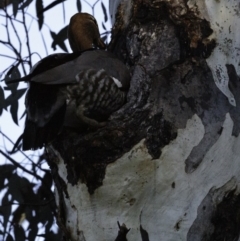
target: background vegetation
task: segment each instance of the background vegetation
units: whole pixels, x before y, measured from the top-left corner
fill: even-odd
[[[23,106],[25,94],[28,86],[24,83],[7,85],[5,81],[18,78],[27,74],[35,63],[52,52],[69,52],[67,40],[67,23],[58,31],[52,29],[46,19],[45,15],[52,12],[61,5],[62,10],[57,12],[57,15],[52,14],[53,21],[64,22],[68,22],[66,15],[67,8],[64,0],[59,0],[51,1],[45,6],[43,0],[14,0],[10,1],[1,1],[0,6],[0,14],[2,26],[0,28],[1,34],[0,41],[1,49],[5,49],[0,55],[1,62],[0,73],[0,116],[1,123],[0,132],[1,139],[0,154],[0,240],[5,240],[9,241],[14,240],[20,241],[25,240],[60,240],[60,233],[56,224],[56,208],[53,190],[54,190],[52,178],[47,163],[47,155],[42,151],[25,153],[21,151],[21,143],[17,143],[16,147],[12,150],[17,137],[15,132],[13,141],[10,134],[13,125],[18,125],[24,121],[25,115],[25,111]],[[107,8],[102,0],[86,1],[77,0],[75,1],[69,1],[74,7],[76,12],[81,12],[86,5],[91,13],[102,20],[99,24],[102,31],[102,37],[106,42],[109,38],[110,32],[107,30],[109,23]],[[43,47],[36,50],[32,44],[37,41]],[[6,115],[11,117],[12,123],[6,122]],[[51,40],[49,41],[46,36],[46,28]],[[35,13],[30,9],[35,8]],[[22,132],[22,126],[20,126],[20,132]],[[40,49],[44,49],[43,53]]]

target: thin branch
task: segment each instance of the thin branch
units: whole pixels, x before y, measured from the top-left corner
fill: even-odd
[[[101,0],[98,0],[93,4],[92,8],[95,8],[95,5]]]
[[[41,60],[42,59],[41,55],[37,52],[34,52],[32,53],[31,54],[32,57],[35,53],[39,58]]]
[[[5,134],[0,130],[0,134],[6,138],[11,144],[14,144],[14,142]],[[23,156],[30,161],[32,161],[24,152],[19,149],[17,150],[20,151]]]
[[[24,167],[22,166],[16,161],[8,155],[1,150],[0,149],[0,154],[1,154],[11,162],[17,167],[19,168],[25,172],[37,178],[37,179],[41,179],[39,180],[43,181],[43,178],[37,174],[35,174],[28,170]]]
[[[92,8],[92,5],[89,3],[87,2],[89,1],[84,0],[84,2]]]
[[[111,31],[106,31],[100,34],[101,35],[106,35],[111,34]]]
[[[94,10],[95,6],[100,0],[97,0],[92,6],[88,1],[84,0],[84,2],[92,8],[92,15],[95,16],[94,14]]]
[[[46,43],[44,38],[42,34],[42,33],[41,31],[41,36],[46,53],[46,57],[48,54],[48,52]]]
[[[22,10],[23,24],[26,36],[26,43],[28,51],[29,58],[29,62],[28,62],[30,66],[31,69],[32,67],[31,52],[30,48],[29,39],[28,31],[26,26],[26,22],[24,10],[23,8]]]
[[[13,18],[13,21],[15,21],[22,24],[22,21],[15,18]],[[6,18],[6,15],[0,14],[0,16]]]
[[[1,150],[0,149],[0,154],[1,154],[11,162],[13,163],[13,165],[19,168],[25,172],[31,175],[32,176],[33,176],[37,179],[41,180],[42,181],[42,185],[43,183],[46,187],[50,187],[49,186],[44,179],[45,178],[43,178],[37,174],[35,174],[28,170],[17,162],[12,158]],[[52,189],[48,188],[46,190],[51,196],[55,196],[54,195],[51,190]]]
[[[94,13],[95,5],[101,0],[98,0],[93,4],[92,9],[93,16],[95,16],[95,11]]]
[[[26,12],[25,14],[32,18],[33,20],[38,21],[38,19],[30,14],[31,13]],[[43,26],[47,27],[50,31],[52,29],[49,27],[50,26],[45,23],[43,23]]]
[[[25,67],[23,63],[22,58],[20,52],[21,54],[21,42],[18,34],[10,16],[7,12],[6,8],[5,10],[6,18],[6,22],[5,26],[7,35],[8,42],[2,41],[0,41],[0,43],[2,43],[9,46],[12,51],[14,52],[17,57],[19,61],[19,63],[21,63],[24,74],[25,76],[26,74],[26,72]],[[20,51],[18,52],[16,48],[15,48],[11,42],[9,33],[8,20],[9,19],[15,33],[18,39],[20,46]]]
[[[6,10],[6,15],[8,20],[9,18],[12,27],[19,43],[19,53],[23,52],[22,51],[22,45],[21,40],[19,36],[18,31],[17,31],[12,19],[8,14]],[[9,39],[8,40],[10,43],[10,38],[8,34]]]
[[[64,1],[62,2],[63,12],[63,18],[65,24],[65,8]]]
[[[9,55],[0,54],[1,57],[4,57],[16,60],[16,58],[15,57],[7,56]]]

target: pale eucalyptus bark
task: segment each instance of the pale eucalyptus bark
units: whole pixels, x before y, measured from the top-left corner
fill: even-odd
[[[225,51],[218,55],[220,45],[224,46],[223,34],[215,27],[214,14],[218,16],[219,24],[226,35],[231,27],[223,24],[225,15],[220,18],[222,1],[178,1],[136,1],[122,1],[117,13],[112,39],[109,49],[125,62],[131,71],[132,77],[127,104],[111,117],[106,126],[97,130],[73,131],[66,128],[48,150],[51,167],[56,185],[56,198],[59,208],[59,224],[68,240],[95,241],[126,240],[126,234],[129,241],[167,241],[186,240],[190,241],[211,240],[238,240],[240,227],[239,185],[240,181],[240,151],[239,124],[240,86],[236,58],[220,59],[229,52]],[[236,14],[235,22],[239,21],[237,1],[232,0],[227,3],[228,14],[230,2]],[[125,234],[118,232],[119,228],[117,222],[126,224]],[[235,44],[236,35],[228,35]],[[229,54],[235,47],[230,46]],[[216,8],[211,13],[211,6]]]

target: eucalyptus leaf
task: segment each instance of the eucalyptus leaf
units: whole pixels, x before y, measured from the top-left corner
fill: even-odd
[[[39,30],[41,30],[44,20],[44,16],[42,12],[43,8],[43,1],[41,0],[36,0],[36,11],[38,19]]]
[[[104,2],[101,2],[101,6],[104,14],[104,21],[106,22],[108,19],[106,8],[104,4],[102,3]]]
[[[76,3],[78,12],[81,12],[82,9],[81,0],[77,0]]]

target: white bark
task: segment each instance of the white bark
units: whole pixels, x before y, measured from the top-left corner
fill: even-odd
[[[69,213],[67,219],[67,226],[73,231],[79,230],[83,232],[86,240],[111,241],[115,239],[118,229],[116,222],[125,223],[127,227],[131,229],[128,235],[128,241],[141,240],[139,229],[140,225],[149,232],[149,240],[162,240],[166,241],[181,240],[187,240],[187,235],[190,228],[196,218],[198,207],[210,190],[214,190],[226,185],[224,189],[229,191],[240,185],[240,162],[239,158],[240,154],[240,137],[236,138],[231,135],[233,126],[233,123],[229,115],[226,116],[221,136],[208,152],[198,169],[191,174],[186,174],[184,161],[190,153],[193,147],[199,143],[203,136],[205,130],[200,118],[195,115],[188,121],[185,129],[179,129],[177,138],[168,145],[163,148],[161,157],[153,161],[149,154],[143,140],[121,158],[107,167],[106,174],[103,185],[95,191],[93,195],[89,195],[86,185],[79,182],[78,185],[73,186],[69,183],[67,187],[70,197],[69,199],[65,199]],[[62,163],[59,166],[62,178],[65,177],[65,169]],[[222,200],[218,195],[219,200],[212,200],[217,203]],[[175,229],[178,222],[179,229]],[[175,188],[172,187],[173,183],[175,183]]]
[[[196,4],[200,5],[199,9],[203,18],[207,19],[211,24],[211,26],[214,32],[210,38],[216,39],[217,45],[212,54],[207,60],[208,65],[211,69],[215,82],[218,87],[228,98],[230,103],[234,106],[236,106],[236,102],[233,95],[228,87],[228,83],[229,79],[227,71],[226,64],[230,64],[234,65],[238,75],[240,75],[239,54],[240,56],[240,35],[239,31],[240,19],[240,15],[239,0],[220,1],[210,0],[206,0],[204,1],[196,1]]]

